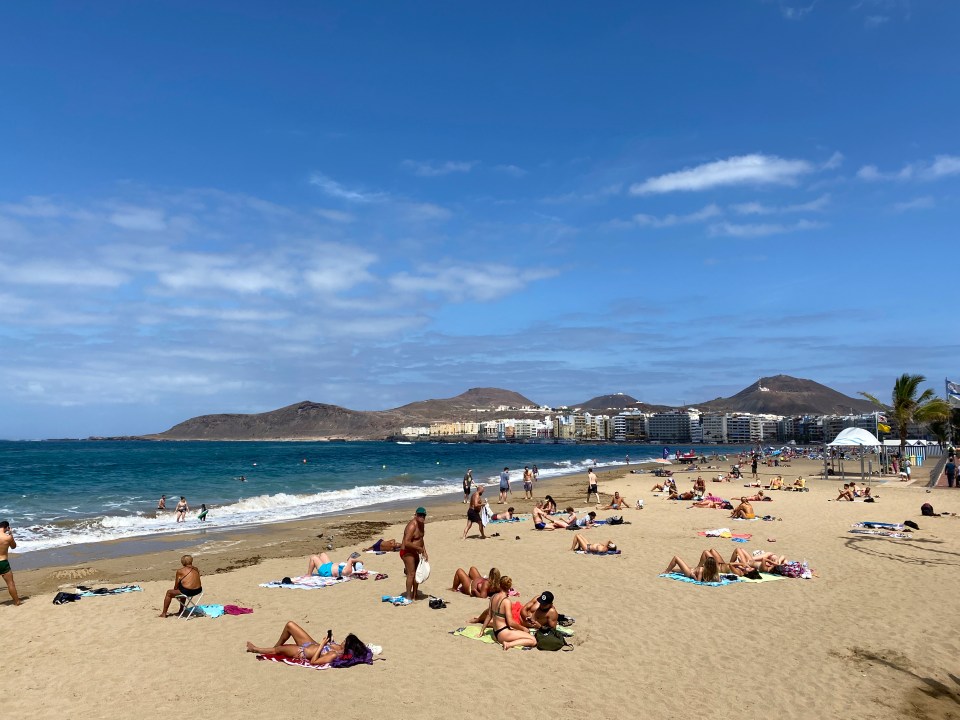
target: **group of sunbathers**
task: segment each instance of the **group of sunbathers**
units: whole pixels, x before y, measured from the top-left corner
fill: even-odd
[[[717,550],[711,548],[702,552],[698,564],[692,568],[678,556],[674,556],[664,571],[664,575],[676,572],[696,581],[710,583],[721,582],[723,574],[739,577],[745,576],[759,578],[759,572],[776,574],[779,568],[788,562],[786,557],[769,552],[758,550],[751,554],[739,547],[734,550],[729,561],[725,561]]]
[[[858,488],[855,481],[850,483],[845,483],[839,493],[837,500],[842,500],[853,501],[859,497],[865,500],[874,497],[871,493],[871,488],[865,484],[862,488]]]

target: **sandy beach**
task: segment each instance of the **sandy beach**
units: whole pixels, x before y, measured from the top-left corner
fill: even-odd
[[[307,554],[322,551],[333,533],[337,560],[378,537],[399,537],[414,507],[259,527],[255,532],[215,534],[190,550],[203,574],[204,602],[252,607],[254,614],[185,620],[156,617],[184,549],[183,538],[169,538],[169,551],[18,572],[16,554],[10,555],[24,604],[17,608],[0,592],[0,617],[6,646],[4,709],[13,716],[90,718],[195,716],[206,718],[335,712],[356,718],[392,713],[439,719],[464,712],[467,703],[494,708],[511,718],[582,715],[597,717],[718,718],[947,718],[960,716],[960,625],[953,607],[960,590],[960,521],[955,517],[920,517],[920,504],[930,501],[938,511],[960,512],[960,491],[875,481],[876,504],[834,502],[840,481],[811,479],[809,493],[772,492],[773,502],[756,503],[758,512],[778,517],[773,521],[734,521],[727,511],[700,509],[651,493],[652,475],[604,473],[599,486],[606,500],[617,489],[631,502],[644,498],[644,510],[599,511],[600,518],[621,513],[629,524],[588,530],[592,542],[614,539],[623,550],[619,556],[593,557],[570,552],[573,532],[534,532],[530,520],[488,527],[500,537],[461,540],[466,510],[457,500],[429,505],[425,537],[433,572],[422,591],[445,598],[447,609],[431,610],[425,601],[397,608],[379,599],[403,591],[401,562],[396,554],[363,555],[369,569],[390,575],[311,591],[260,588],[259,583],[304,573]],[[455,568],[475,565],[484,573],[493,565],[512,577],[523,602],[549,588],[560,612],[576,618],[573,653],[510,650],[448,634],[484,608],[487,602],[449,590]],[[702,549],[715,546],[726,557],[738,546],[729,539],[699,537],[698,531],[722,527],[753,535],[741,548],[773,550],[812,565],[818,577],[706,588],[658,577],[674,553],[695,564]],[[273,644],[286,620],[295,620],[320,639],[330,627],[338,639],[350,632],[383,648],[382,661],[346,670],[316,671],[257,661],[243,643]],[[59,607],[50,604],[55,591],[74,582],[93,586],[137,583],[144,592],[89,598]],[[576,475],[539,484],[536,493],[585,510],[585,478]],[[910,518],[921,527],[909,540],[847,533],[856,521],[902,522]],[[818,463],[796,461],[791,468],[761,468],[762,479],[817,475]],[[741,483],[708,483],[708,489],[727,498],[750,493]],[[677,473],[679,488],[688,489],[697,473]],[[524,512],[532,505],[515,492],[512,504]]]

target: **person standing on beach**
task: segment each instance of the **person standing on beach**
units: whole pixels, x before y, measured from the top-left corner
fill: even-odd
[[[588,485],[586,502],[589,503],[591,494],[596,495],[597,502],[599,502],[599,495],[598,490],[597,477],[592,467],[588,469]]]
[[[481,539],[486,539],[481,511],[483,503],[482,498],[485,486],[479,485],[471,498],[467,513],[467,524],[462,539],[466,539],[468,533],[474,523],[478,525]]]
[[[500,473],[499,480],[499,504],[502,504],[506,502],[508,491],[512,496],[512,490],[510,486],[509,468],[505,466],[504,471]]]
[[[158,502],[157,509],[159,511],[165,511],[166,509],[166,503],[165,505],[166,496],[164,495],[163,494]]]
[[[529,467],[530,466],[525,466],[523,476],[523,487],[525,495],[525,499],[533,500],[533,475]]]
[[[469,499],[473,482],[472,469],[468,469],[463,479],[463,490],[464,496],[463,503],[467,503]]]
[[[751,467],[752,477],[753,481],[758,479],[758,470],[759,456],[756,452],[752,456]]]
[[[424,542],[426,510],[424,507],[418,507],[414,516],[407,524],[404,531],[400,556],[403,562],[406,580],[404,597],[412,602],[417,598],[418,586],[415,576],[418,563],[422,554],[424,560],[429,560]]]
[[[947,479],[948,487],[953,488],[955,485],[957,471],[957,467],[955,461],[955,457],[951,454],[948,459],[948,461],[945,466],[945,472]]]
[[[539,470],[537,465],[535,463],[532,468],[533,480],[535,484],[538,480]]]
[[[8,557],[8,553],[10,549],[15,549],[17,545],[8,521],[4,520],[0,522],[0,575],[4,580],[14,605],[18,607],[21,603],[14,580],[13,574]]]
[[[177,523],[184,522],[185,520],[186,513],[189,512],[189,507],[186,500],[184,496],[180,496],[180,499],[177,505],[175,510],[177,514],[176,521]]]

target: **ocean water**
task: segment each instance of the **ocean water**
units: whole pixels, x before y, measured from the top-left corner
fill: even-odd
[[[392,501],[429,504],[429,497],[462,491],[461,480],[467,468],[472,468],[475,481],[494,484],[502,467],[510,466],[512,480],[519,482],[524,465],[538,465],[540,479],[623,464],[628,453],[632,464],[661,457],[663,447],[650,445],[418,443],[409,445],[386,442],[319,443],[281,442],[148,442],[142,441],[0,442],[0,518],[11,521],[21,552],[203,528],[197,518],[201,502],[210,509],[205,527],[218,528],[292,520]],[[177,524],[173,510],[180,495],[186,496],[191,510],[185,523]],[[155,509],[161,494],[167,495],[167,513],[158,513]],[[703,448],[704,453],[736,452],[743,448]]]

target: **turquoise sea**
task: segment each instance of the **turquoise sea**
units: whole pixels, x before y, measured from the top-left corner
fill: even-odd
[[[607,467],[625,464],[628,453],[632,464],[661,457],[663,446],[595,444],[518,444],[354,442],[344,443],[80,441],[0,442],[0,519],[7,518],[15,529],[20,552],[202,528],[196,517],[202,502],[210,509],[205,527],[216,528],[251,525],[302,518],[393,501],[429,502],[430,497],[461,491],[461,479],[470,467],[477,482],[494,483],[502,467],[510,466],[512,479],[518,483],[525,465],[538,465],[540,479],[584,471],[588,466]],[[181,494],[186,497],[191,509],[187,522],[177,525],[172,510]],[[743,448],[709,446],[703,453],[737,452]],[[160,514],[155,509],[160,495],[166,494],[168,511]]]

